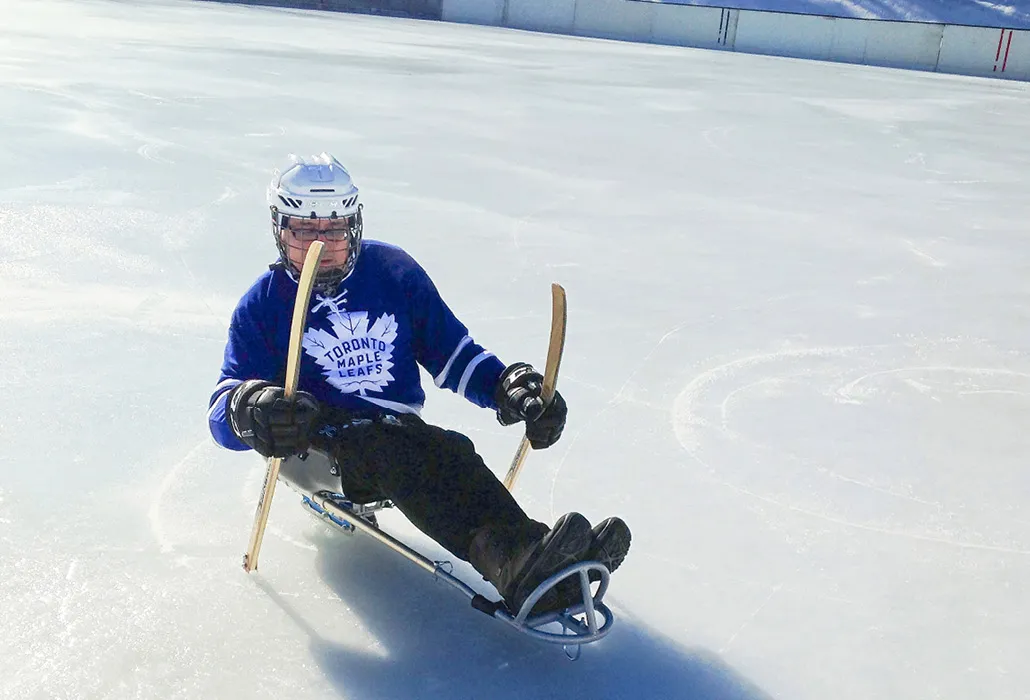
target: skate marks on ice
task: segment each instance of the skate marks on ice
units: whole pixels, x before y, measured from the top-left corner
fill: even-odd
[[[548,499],[551,520],[558,518],[557,493],[560,482],[559,477],[568,460],[569,456],[575,453],[575,448],[580,439],[594,429],[611,410],[627,402],[641,403],[632,396],[631,388],[636,381],[641,368],[648,366],[652,358],[666,342],[678,334],[690,324],[681,323],[664,332],[629,372],[617,390],[606,399],[600,409],[585,421],[581,422],[578,428],[566,431],[564,441],[567,448],[561,455],[551,476]],[[565,381],[572,381],[592,388],[600,392],[607,393],[602,387],[590,383],[566,372]],[[644,402],[641,404],[652,410],[665,410],[657,404]]]
[[[934,483],[948,472],[982,467],[961,461],[961,449],[972,449],[970,461],[989,445],[971,444],[986,423],[995,429],[1003,442],[1019,435],[1015,417],[1008,426],[994,417],[1030,411],[1030,372],[960,360],[985,355],[985,349],[967,341],[946,340],[885,345],[793,348],[735,358],[700,373],[675,398],[672,411],[673,430],[680,445],[703,470],[701,478],[731,490],[744,498],[835,525],[877,534],[948,546],[1017,556],[1030,555],[1030,538],[1018,517],[1018,505],[1001,489],[967,496],[958,486]],[[865,509],[854,505],[861,499],[879,498],[878,507]],[[978,498],[993,501],[988,509],[966,500]],[[990,351],[1006,362],[1013,355]],[[998,455],[995,461],[1002,464],[1012,455]],[[968,424],[980,419],[975,430]]]
[[[318,546],[316,569],[333,594],[315,606],[282,592],[273,578],[254,577],[263,591],[308,640],[312,657],[342,697],[396,699],[412,697],[618,699],[629,697],[693,700],[766,700],[771,697],[727,665],[719,656],[706,650],[682,648],[618,610],[616,627],[608,638],[584,648],[580,660],[571,663],[559,647],[532,641],[472,609],[464,598],[368,538],[342,536],[319,527],[311,536]],[[328,612],[320,606],[339,606],[349,619],[344,628],[324,624]],[[472,571],[459,562],[460,575],[475,586]],[[442,557],[444,552],[426,554]]]
[[[175,551],[176,539],[162,514],[162,507],[167,496],[175,491],[182,481],[184,473],[192,466],[198,465],[201,455],[205,453],[210,441],[204,440],[192,447],[181,459],[176,462],[164,473],[158,486],[152,494],[147,513],[147,517],[152,535],[156,542],[162,554],[168,554]]]
[[[0,296],[9,302],[0,309],[0,320],[27,324],[37,328],[48,324],[89,323],[91,332],[97,332],[99,323],[155,334],[187,335],[206,340],[224,342],[226,319],[235,304],[234,298],[202,292],[183,254],[203,232],[203,206],[175,216],[115,204],[102,193],[94,193],[99,204],[109,204],[102,216],[84,216],[77,206],[14,203],[0,207]],[[156,244],[165,257],[152,253]]]
[[[266,462],[250,454],[229,456],[209,438],[205,437],[189,448],[183,456],[172,464],[162,468],[160,480],[150,493],[147,518],[151,535],[163,555],[175,555],[180,562],[188,562],[194,557],[233,558],[245,548],[245,534],[258,500],[266,469]],[[266,532],[266,540],[276,539],[296,549],[314,551],[316,546],[303,540],[299,533],[308,519],[296,505],[296,493],[281,484],[276,490],[274,505],[278,518],[270,520]],[[239,464],[233,465],[235,458],[247,459],[248,467],[242,479]],[[226,493],[237,493],[237,498],[224,499]]]

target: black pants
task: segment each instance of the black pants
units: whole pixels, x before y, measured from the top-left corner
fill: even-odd
[[[460,559],[468,561],[471,541],[476,530],[487,525],[523,530],[540,525],[530,519],[476,451],[471,440],[463,434],[428,424],[413,415],[351,421],[334,427],[329,436],[320,435],[313,442],[333,457],[341,473],[342,491],[353,502],[360,503],[388,499],[418,528]]]

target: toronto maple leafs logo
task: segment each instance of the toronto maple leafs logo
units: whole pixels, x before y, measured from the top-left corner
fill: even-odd
[[[304,334],[303,347],[322,369],[328,383],[345,393],[381,392],[394,378],[389,370],[393,367],[392,358],[398,325],[393,314],[384,314],[369,328],[367,311],[354,312],[341,312],[330,315],[331,332],[311,327]]]

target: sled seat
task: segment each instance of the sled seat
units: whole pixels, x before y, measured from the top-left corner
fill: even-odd
[[[348,534],[353,534],[355,528],[349,520],[326,510],[320,504],[327,499],[335,503],[337,507],[365,520],[373,526],[378,527],[375,512],[394,506],[390,500],[354,501],[341,492],[341,484],[339,471],[325,451],[310,449],[305,454],[285,458],[280,466],[279,479],[302,496],[302,504],[313,514]]]

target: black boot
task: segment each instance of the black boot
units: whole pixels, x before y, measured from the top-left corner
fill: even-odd
[[[593,538],[589,522],[579,513],[570,513],[561,517],[549,532],[543,524],[532,521],[521,528],[504,525],[490,525],[480,528],[473,538],[468,560],[497,590],[504,600],[511,614],[516,615],[530,594],[546,579],[565,568],[585,559]],[[553,591],[538,602],[532,611],[534,615],[563,608]]]
[[[582,561],[597,561],[606,567],[610,573],[618,568],[624,560],[630,547],[631,535],[628,527],[622,519],[617,517],[609,517],[591,529],[592,540]],[[583,602],[583,592],[579,576],[574,576],[561,581],[553,590],[554,599],[552,603],[554,609],[565,609]],[[588,576],[591,582],[600,581],[600,575],[591,570]]]

